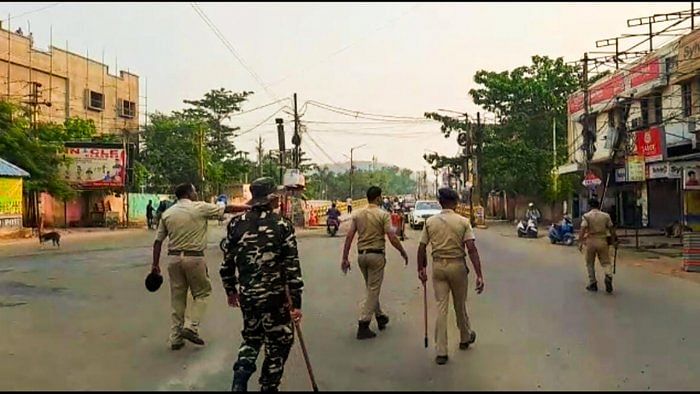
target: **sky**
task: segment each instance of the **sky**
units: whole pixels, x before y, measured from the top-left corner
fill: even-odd
[[[307,131],[302,137],[302,147],[316,163],[346,162],[352,147],[367,144],[353,151],[354,160],[376,160],[415,170],[429,169],[421,156],[428,151],[454,156],[458,149],[454,133],[448,140],[440,133],[440,124],[423,120],[423,113],[444,109],[475,114],[481,110],[469,99],[468,90],[476,87],[472,79],[477,70],[502,71],[529,64],[532,55],[546,55],[572,61],[580,59],[585,51],[595,51],[595,41],[630,33],[646,33],[646,27],[627,28],[626,19],[691,9],[688,3],[353,3],[195,3],[233,48],[233,54],[189,3],[1,3],[0,16],[5,27],[11,14],[11,27],[31,28],[37,48],[47,49],[52,31],[54,45],[101,60],[103,55],[113,74],[116,67],[140,75],[141,112],[167,112],[185,107],[181,100],[200,98],[206,91],[223,87],[235,92],[254,91],[243,110],[265,107],[233,117],[231,124],[246,132],[234,140],[238,148],[251,152],[261,135],[265,149],[277,149],[275,118],[293,119],[283,105],[291,105],[292,94],[297,92],[299,111]],[[378,122],[329,111],[327,105],[357,112],[403,117]],[[285,124],[287,147],[291,146],[292,122]]]

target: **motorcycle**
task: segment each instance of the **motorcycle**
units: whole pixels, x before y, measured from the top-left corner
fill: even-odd
[[[327,221],[327,232],[331,237],[335,236],[339,228],[339,221],[338,219],[328,218]]]
[[[405,228],[404,214],[399,209],[395,209],[391,214],[391,222],[392,226],[395,230],[401,241],[405,241],[405,235],[404,226]]]
[[[551,224],[549,231],[549,238],[552,244],[561,243],[565,244],[566,246],[570,246],[574,244],[575,238],[573,225],[570,218],[565,217],[560,224]]]
[[[536,223],[534,219],[530,218],[525,223],[525,220],[520,220],[517,226],[517,231],[518,237],[533,238],[537,238],[538,234],[538,231]]]

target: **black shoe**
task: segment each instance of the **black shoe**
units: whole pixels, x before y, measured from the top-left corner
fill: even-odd
[[[590,284],[586,287],[586,290],[594,292],[596,292],[598,291],[597,282],[594,282]]]
[[[376,316],[378,327],[379,330],[384,330],[389,322],[389,317],[385,315],[378,315],[380,316]]]
[[[182,330],[181,335],[183,338],[193,343],[201,346],[205,344],[204,340],[196,333],[191,330],[192,329],[186,328]]]
[[[370,322],[369,321],[367,322],[359,321],[358,324],[357,339],[359,340],[368,339],[376,337],[376,333],[372,331],[369,327]]]
[[[473,331],[471,331],[471,333],[469,341],[465,343],[460,343],[459,347],[461,350],[465,350],[469,348],[470,344],[474,343],[476,339],[476,333]]]
[[[612,293],[613,289],[612,282],[612,277],[608,276],[605,277],[605,282],[606,292],[608,293]]]
[[[277,386],[261,386],[260,392],[279,392],[279,390]]]
[[[437,364],[442,365],[446,364],[448,360],[448,356],[437,356],[436,359],[435,358]]]
[[[231,391],[238,392],[247,392],[247,386],[250,375],[241,374],[237,373],[234,373],[234,377],[233,379]]]
[[[176,351],[182,349],[185,345],[184,341],[179,343],[171,344],[171,350]]]

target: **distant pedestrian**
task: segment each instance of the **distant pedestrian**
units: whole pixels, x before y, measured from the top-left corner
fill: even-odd
[[[450,292],[452,296],[456,319],[460,334],[460,349],[465,350],[476,340],[476,334],[471,328],[466,308],[466,304],[469,270],[465,260],[467,252],[477,275],[476,284],[476,291],[479,295],[484,289],[484,283],[479,255],[475,243],[475,237],[469,220],[454,212],[459,200],[459,194],[451,188],[445,187],[438,190],[438,199],[443,209],[440,214],[427,218],[422,234],[418,251],[418,277],[424,284],[427,280],[427,246],[431,245],[433,261],[432,277],[436,300],[438,304],[438,314],[435,326],[435,339],[437,351],[436,362],[441,365],[448,361],[447,316]]]
[[[252,207],[250,212],[233,217],[228,226],[227,240],[230,247],[227,251],[220,272],[230,307],[240,307],[243,317],[242,341],[234,367],[232,391],[246,391],[249,378],[256,371],[256,363],[261,347],[265,344],[265,356],[259,381],[262,391],[277,391],[284,371],[284,367],[294,340],[293,319],[298,322],[302,316],[301,307],[303,283],[297,248],[297,243],[292,223],[273,211],[279,204],[279,190],[275,188],[274,181],[268,177],[257,179],[251,183],[252,200],[247,204]],[[287,303],[286,291],[290,292],[292,306]]]
[[[581,232],[579,250],[586,246],[585,259],[588,273],[589,283],[586,289],[593,292],[598,290],[595,272],[595,261],[597,257],[605,273],[605,280],[606,292],[611,293],[613,290],[613,277],[612,266],[610,261],[609,248],[610,244],[617,245],[618,241],[615,229],[610,215],[600,210],[600,202],[594,198],[589,200],[590,211],[583,215],[581,225]]]
[[[366,295],[361,311],[358,323],[357,339],[361,340],[376,337],[376,333],[369,328],[372,318],[376,318],[379,330],[383,330],[389,322],[389,318],[381,309],[379,299],[386,264],[385,247],[385,237],[387,237],[393,246],[401,253],[406,265],[408,264],[408,257],[406,252],[391,226],[390,213],[378,207],[382,200],[382,190],[376,186],[371,186],[367,191],[368,207],[353,214],[351,226],[345,241],[341,266],[342,271],[346,274],[350,267],[348,256],[355,234],[358,234],[358,265],[365,281]]]
[[[350,197],[346,199],[347,211],[348,214],[352,214],[352,205],[353,201]]]
[[[160,257],[163,240],[168,237],[168,269],[171,291],[172,321],[170,339],[171,350],[180,350],[184,345],[184,339],[199,345],[205,344],[198,331],[211,291],[211,287],[203,251],[207,248],[207,223],[210,218],[222,216],[226,210],[213,204],[197,201],[198,196],[195,187],[191,184],[181,184],[175,188],[177,203],[163,213],[157,229],[157,233],[153,248],[153,259],[152,272],[160,273]],[[188,314],[190,323],[185,325],[185,314],[187,306],[188,290],[192,295],[193,301]],[[233,212],[236,207],[228,205],[229,212]]]
[[[146,209],[147,225],[149,230],[153,228],[154,212],[154,208],[151,200],[149,200]]]

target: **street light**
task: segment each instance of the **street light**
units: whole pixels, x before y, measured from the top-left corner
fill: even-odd
[[[368,144],[364,144],[350,148],[350,174],[349,178],[350,182],[350,197],[352,200],[353,196],[353,175],[354,171],[353,162],[353,150],[361,148],[367,145]]]
[[[435,177],[435,195],[437,199],[438,193],[438,168],[436,167],[432,169],[434,169]],[[434,153],[437,156],[439,156],[439,153],[435,151],[426,149],[424,149],[424,152]]]

